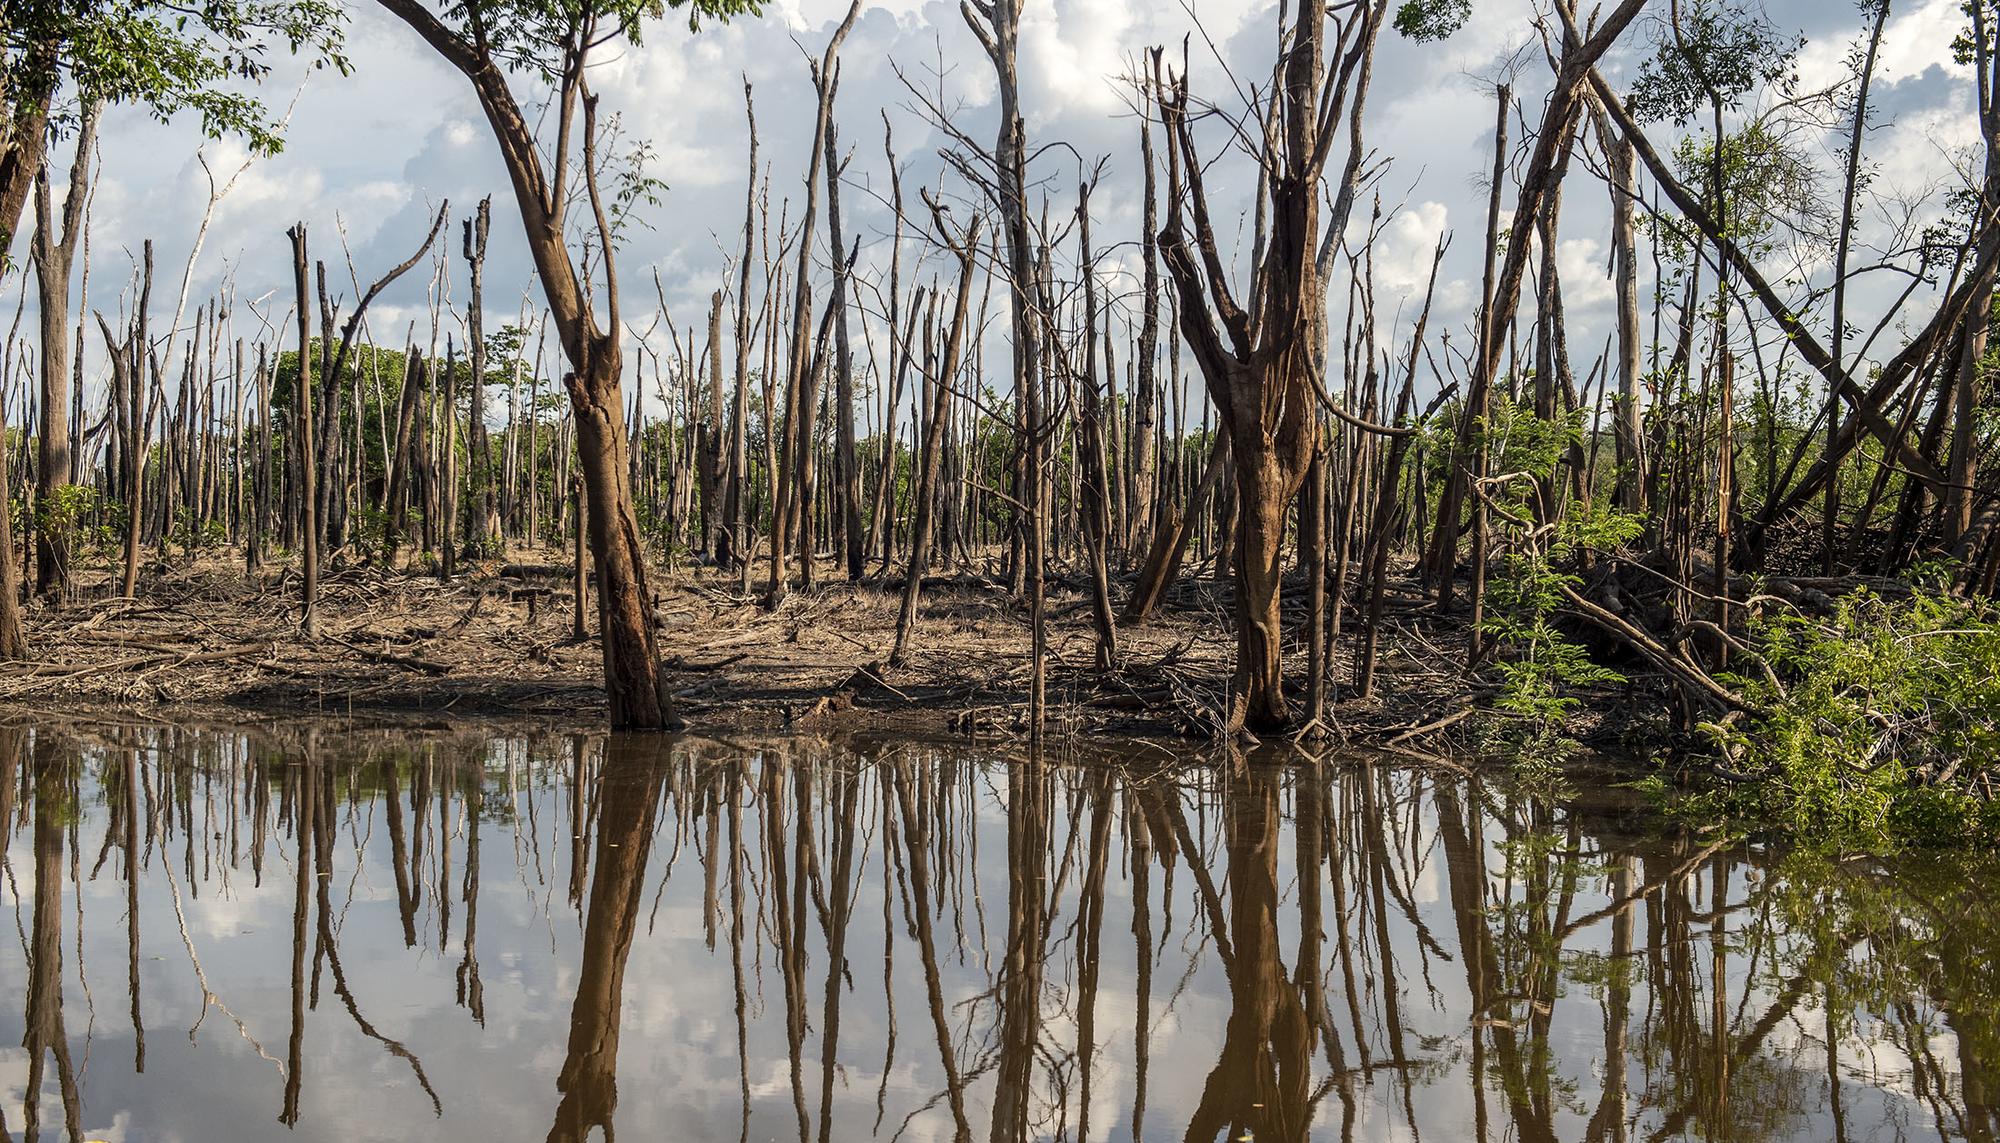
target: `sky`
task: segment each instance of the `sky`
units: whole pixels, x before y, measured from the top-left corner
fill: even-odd
[[[291,108],[283,154],[249,161],[240,142],[204,140],[193,121],[158,122],[134,110],[113,110],[102,127],[102,174],[93,209],[89,306],[116,314],[142,240],[154,238],[160,270],[156,323],[167,317],[208,197],[208,172],[242,172],[219,205],[191,277],[190,307],[233,282],[239,335],[257,334],[253,299],[275,325],[289,303],[289,226],[302,219],[338,293],[346,297],[415,250],[441,202],[450,200],[454,256],[458,224],[483,194],[494,195],[485,324],[493,330],[540,302],[497,150],[467,83],[372,2],[348,4],[352,76],[280,62],[262,88],[273,109]],[[680,329],[704,329],[709,294],[728,284],[743,225],[747,143],[742,84],[754,85],[762,159],[775,211],[787,197],[796,220],[813,126],[810,68],[845,8],[834,0],[781,0],[757,15],[690,31],[678,17],[650,24],[644,44],[602,54],[591,81],[627,136],[652,145],[650,172],[668,185],[657,207],[643,207],[619,259],[630,342],[667,350],[653,279]],[[1477,300],[1494,123],[1491,81],[1508,59],[1518,60],[1515,155],[1538,119],[1549,76],[1534,29],[1536,0],[1475,0],[1473,21],[1445,43],[1414,44],[1385,29],[1365,121],[1367,145],[1388,163],[1373,186],[1387,220],[1373,253],[1384,348],[1408,336],[1439,234],[1456,235],[1440,281],[1433,329],[1465,331]],[[1138,266],[1140,127],[1125,78],[1148,45],[1190,43],[1192,90],[1227,105],[1232,83],[1269,73],[1278,8],[1255,0],[1027,0],[1019,59],[1030,146],[1061,141],[1038,157],[1031,174],[1057,214],[1071,209],[1082,166],[1104,161],[1092,222],[1108,294],[1130,316]],[[881,275],[890,248],[884,127],[892,127],[908,206],[921,185],[966,202],[967,187],[944,173],[942,136],[911,88],[950,108],[969,135],[991,138],[995,95],[991,71],[952,3],[896,1],[866,7],[844,47],[835,120],[846,166],[841,195],[847,232],[861,238],[863,278]],[[1961,22],[1955,0],[1896,0],[1881,50],[1866,148],[1874,181],[1859,224],[1864,247],[1906,199],[1935,215],[1941,190],[1962,181],[1978,141],[1969,71],[1952,63],[1948,43]],[[1605,196],[1591,146],[1567,183],[1558,253],[1577,371],[1588,368],[1611,325]],[[1767,0],[1772,21],[1805,37],[1797,62],[1800,91],[1838,83],[1863,26],[1852,0]],[[1219,229],[1241,283],[1254,175],[1251,162],[1206,138]],[[422,267],[382,297],[369,314],[375,339],[399,345],[408,321],[426,324]],[[1627,83],[1659,20],[1649,11],[1605,64],[1614,84]],[[943,268],[937,253],[912,240],[904,247],[905,289]],[[1809,133],[1806,150],[1833,173],[1842,142],[1836,131]],[[0,305],[13,310],[22,276],[0,283]],[[1862,294],[1869,325],[1891,290]],[[454,257],[452,299],[464,302],[464,265]],[[1919,319],[1929,302],[1920,290],[1909,311]]]

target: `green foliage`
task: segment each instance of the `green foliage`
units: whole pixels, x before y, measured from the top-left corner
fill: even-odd
[[[1572,508],[1553,523],[1539,523],[1536,501],[1557,469],[1557,461],[1579,437],[1575,419],[1544,420],[1533,416],[1527,407],[1496,394],[1493,416],[1483,428],[1498,471],[1513,475],[1490,491],[1498,527],[1497,546],[1503,571],[1489,581],[1481,631],[1497,652],[1493,668],[1501,688],[1491,707],[1504,716],[1499,726],[1499,742],[1514,761],[1518,777],[1553,787],[1560,765],[1577,746],[1565,730],[1579,703],[1573,692],[1579,688],[1622,681],[1623,676],[1594,662],[1585,649],[1554,624],[1562,603],[1561,587],[1579,585],[1574,569],[1587,551],[1614,549],[1636,538],[1644,530],[1642,517],[1601,506]]]
[[[200,555],[220,547],[227,541],[227,527],[223,521],[213,518],[198,523],[192,508],[182,507],[175,511],[175,523],[169,537],[171,542],[181,548],[185,557],[190,563]]]
[[[554,86],[570,61],[562,47],[584,37],[598,43],[614,36],[639,45],[645,21],[663,18],[670,9],[685,12],[690,31],[696,30],[704,17],[724,21],[736,15],[756,15],[761,9],[758,0],[481,0],[476,4],[455,0],[444,7],[445,17],[504,65]]]
[[[1830,247],[1838,225],[1835,212],[1821,192],[1822,175],[1812,158],[1783,133],[1772,129],[1760,118],[1738,131],[1724,133],[1721,153],[1723,210],[1718,213],[1714,190],[1713,165],[1717,157],[1713,136],[1689,136],[1679,140],[1673,156],[1686,183],[1699,189],[1709,214],[1725,218],[1728,234],[1755,254],[1769,252],[1769,235],[1784,221]]]
[[[117,542],[103,501],[96,489],[86,485],[65,484],[57,486],[50,495],[40,498],[36,504],[36,527],[43,532],[61,537],[73,564],[82,546],[106,551]]]
[[[1750,815],[1756,821],[1845,850],[2000,839],[2000,814],[1990,797],[1991,783],[2000,766],[2000,612],[1989,603],[1964,600],[1929,582],[1898,601],[1862,589],[1842,600],[1832,618],[1821,620],[1790,614],[1752,620],[1751,644],[1771,670],[1733,681],[1764,714],[1707,728],[1725,758],[1752,780],[1722,807]]]
[[[1781,33],[1750,0],[1695,0],[1678,8],[1678,19],[1664,18],[1654,39],[1654,53],[1642,62],[1631,92],[1631,109],[1643,121],[1670,121],[1681,127],[1706,108],[1735,109],[1746,95],[1762,84],[1789,89],[1794,61],[1803,39]]]
[[[1397,31],[1406,38],[1421,43],[1440,41],[1458,32],[1471,17],[1472,0],[1403,0],[1396,12],[1393,22]]]
[[[76,101],[53,117],[59,129],[87,100],[139,106],[162,120],[186,110],[197,113],[207,136],[242,135],[256,152],[275,153],[283,142],[262,101],[242,87],[268,74],[270,49],[275,45],[346,72],[349,64],[343,52],[344,7],[332,0],[215,0],[191,6],[145,0],[101,4],[62,0],[9,4],[7,19],[0,26],[5,55],[0,67],[0,89],[7,92],[9,118],[17,111],[13,100],[32,98],[37,90],[71,88]]]

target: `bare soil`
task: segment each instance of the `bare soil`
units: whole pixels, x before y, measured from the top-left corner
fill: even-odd
[[[108,572],[84,573],[68,605],[31,604],[27,617],[33,660],[0,665],[0,709],[224,718],[249,713],[432,721],[500,717],[598,727],[606,720],[597,642],[575,639],[569,567],[528,562],[547,553],[516,553],[517,562],[467,563],[455,580],[361,565],[332,568],[322,581],[316,637],[300,629],[297,577],[287,569],[249,575],[239,559],[209,558],[150,566],[137,599],[118,599]],[[899,578],[850,584],[828,563],[814,590],[794,590],[775,612],[740,591],[737,577],[708,568],[652,569],[665,670],[687,720],[696,727],[858,729],[1007,736],[1025,733],[1030,665],[1027,613],[999,580],[969,575],[928,578],[906,665],[886,667],[902,585]],[[1118,630],[1118,669],[1099,672],[1082,580],[1053,579],[1049,599],[1049,735],[1208,736],[1215,734],[1234,658],[1228,584],[1185,576],[1152,624]],[[1461,725],[1480,695],[1467,689],[1459,660],[1464,636],[1420,608],[1411,584],[1392,594],[1374,700],[1337,703],[1325,736],[1393,745]],[[1292,677],[1305,674],[1303,637],[1288,640]],[[1336,653],[1336,675],[1347,677],[1354,645],[1344,637]]]

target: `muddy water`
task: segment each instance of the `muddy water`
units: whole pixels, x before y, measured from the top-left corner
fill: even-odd
[[[2000,867],[1970,856],[1835,863],[1676,833],[1612,799],[1551,808],[1457,776],[1363,763],[1301,767],[1253,757],[1237,768],[1148,746],[1069,763],[923,744],[397,735],[299,727],[280,732],[68,726],[0,731],[1,896],[16,929],[0,953],[0,1138],[125,1140],[908,1139],[1992,1139],[2000,1129]]]

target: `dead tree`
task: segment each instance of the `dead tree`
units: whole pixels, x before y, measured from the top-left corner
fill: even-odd
[[[483,285],[491,200],[489,195],[481,199],[474,217],[463,222],[462,252],[469,268],[469,294],[467,306],[469,389],[468,447],[473,500],[464,525],[467,554],[475,558],[487,556],[499,537],[499,522],[497,513],[489,436],[486,425],[485,394],[487,375],[487,357],[483,325]]]
[[[814,551],[810,505],[811,487],[814,476],[812,456],[813,424],[817,411],[814,384],[817,363],[813,360],[810,281],[812,237],[816,225],[821,177],[838,78],[838,50],[860,13],[860,0],[853,0],[841,24],[837,27],[820,59],[812,63],[812,76],[818,100],[813,141],[808,162],[805,211],[801,225],[791,325],[792,339],[786,365],[786,405],[784,414],[783,443],[775,483],[771,560],[766,605],[774,608],[784,600],[787,589],[784,565],[795,540],[800,550],[801,579],[810,587]],[[828,171],[828,181],[838,176]]]
[[[974,216],[961,239],[952,239],[942,211],[932,206],[940,235],[958,257],[960,278],[949,331],[945,341],[942,362],[935,361],[927,351],[924,366],[926,390],[932,398],[924,426],[924,436],[912,494],[914,517],[910,538],[910,557],[893,645],[889,659],[890,665],[901,665],[916,613],[921,584],[930,556],[930,543],[944,435],[949,416],[951,385],[963,350],[975,263],[979,248],[980,219]],[[927,326],[926,347],[931,344]]]
[[[1285,32],[1260,157],[1265,196],[1258,209],[1269,230],[1260,231],[1246,308],[1237,300],[1219,251],[1204,181],[1204,162],[1194,143],[1185,69],[1157,97],[1169,144],[1167,217],[1158,245],[1180,300],[1180,329],[1195,357],[1231,448],[1240,511],[1235,540],[1237,661],[1226,727],[1274,730],[1292,721],[1283,686],[1280,577],[1288,514],[1318,447],[1324,385],[1316,373],[1324,290],[1317,257],[1321,240],[1320,186],[1346,102],[1386,15],[1386,0],[1337,18],[1331,54],[1327,52],[1327,14],[1319,4],[1304,5]]]
[[[297,381],[294,396],[294,443],[299,454],[294,466],[300,481],[302,556],[301,625],[307,635],[315,634],[319,570],[320,544],[315,486],[317,464],[312,409],[311,344],[311,324],[307,271],[307,230],[302,221],[290,230],[299,339]],[[143,433],[143,418],[137,420]]]
[[[844,249],[839,187],[845,164],[837,154],[837,125],[829,119],[825,140],[826,187],[828,204],[829,249],[833,262],[834,395],[836,428],[834,470],[840,510],[839,529],[848,579],[857,581],[863,573],[863,536],[861,528],[860,480],[857,468],[853,365],[847,309],[853,253]]]

